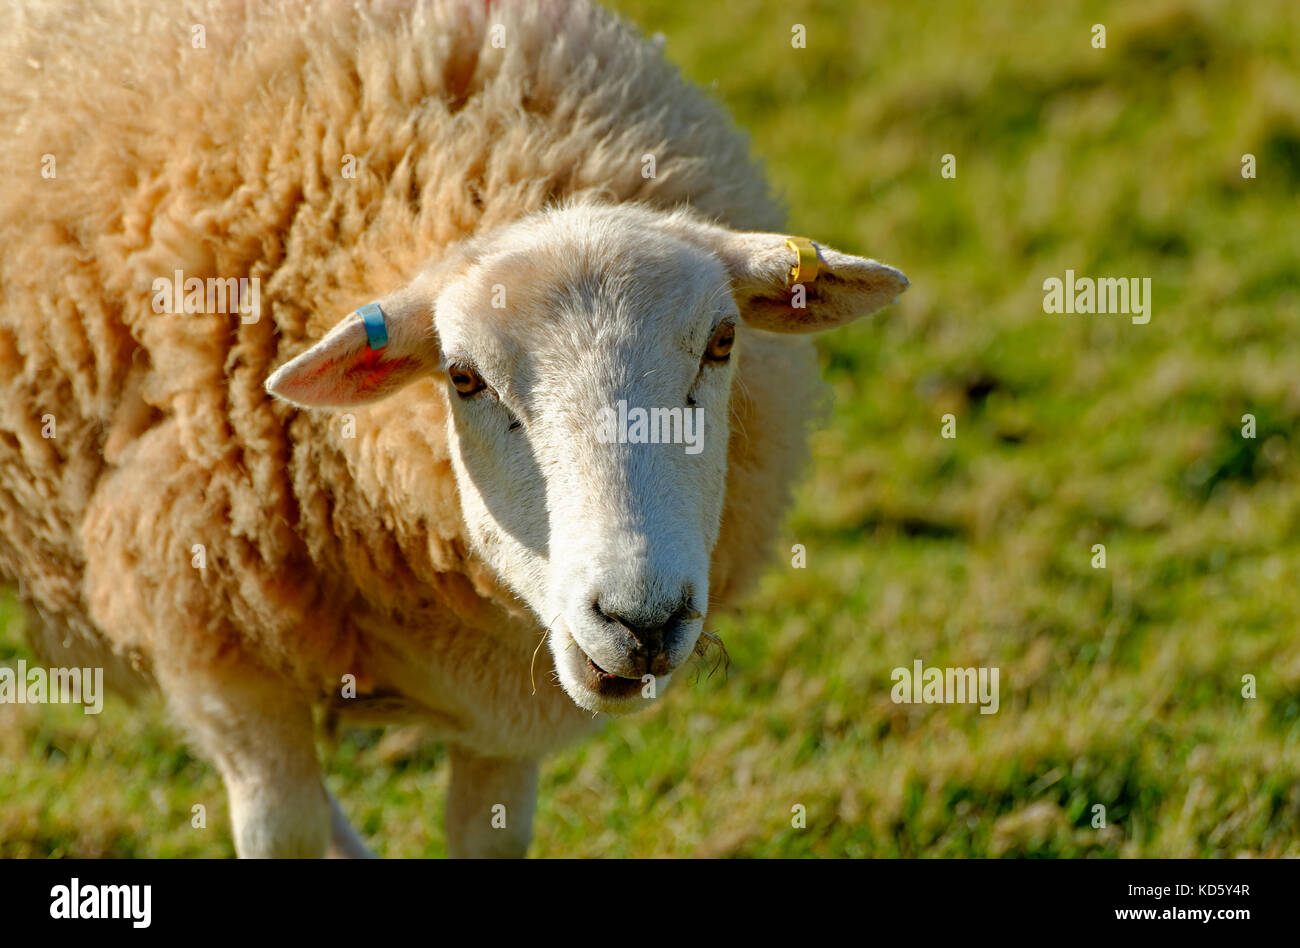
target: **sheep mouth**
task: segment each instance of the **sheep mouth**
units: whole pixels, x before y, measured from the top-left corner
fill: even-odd
[[[638,693],[642,686],[642,680],[622,677],[606,671],[585,655],[585,685],[603,698],[629,698]]]

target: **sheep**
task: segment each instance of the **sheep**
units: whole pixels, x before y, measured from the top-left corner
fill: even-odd
[[[528,848],[540,758],[618,715],[655,700],[699,644],[705,621],[736,604],[772,549],[822,386],[809,337],[890,304],[908,284],[896,269],[782,233],[782,212],[734,124],[623,21],[584,0],[533,4],[451,0],[248,4],[234,0],[194,0],[180,9],[144,0],[99,0],[88,5],[22,3],[4,11],[0,162],[10,170],[0,209],[0,575],[19,578],[33,646],[52,663],[98,664],[118,689],[152,689],[223,777],[239,856],[366,855],[322,781],[311,710],[322,705],[358,722],[420,721],[451,748],[447,843],[452,856],[519,856]],[[618,404],[699,418],[699,450],[599,433]]]

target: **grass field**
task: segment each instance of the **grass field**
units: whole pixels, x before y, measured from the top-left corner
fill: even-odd
[[[789,205],[792,231],[900,266],[914,284],[895,309],[819,340],[835,399],[775,565],[743,615],[717,625],[732,657],[730,672],[676,685],[665,700],[545,765],[532,854],[544,856],[1300,856],[1300,513],[1296,434],[1300,410],[1300,5],[1285,2],[897,3],[618,0],[615,5],[648,33],[664,33],[667,55],[732,109]],[[0,708],[0,855],[232,856],[223,794],[215,770],[189,754],[156,707],[122,715],[120,704],[95,719],[67,706]],[[331,785],[359,830],[387,856],[442,855],[445,749],[408,730],[355,731],[322,746]],[[1086,276],[1151,277],[1152,319],[1044,315],[1042,282],[1069,269]],[[890,671],[921,658],[927,666],[999,667],[1001,707],[893,704]],[[0,662],[26,656],[14,610],[0,600]],[[192,805],[208,806],[207,829],[190,827]],[[807,49],[791,48],[792,24],[807,26]],[[789,548],[805,545],[807,568],[791,568]],[[1092,48],[1092,24],[1107,26],[1106,49]],[[1106,545],[1106,568],[1092,568],[1093,544]],[[1242,178],[1242,155],[1256,156],[1256,178]],[[956,439],[939,436],[946,413],[955,416]],[[956,178],[940,176],[943,155],[955,156]],[[1256,438],[1242,437],[1244,414],[1256,417]],[[1243,675],[1255,676],[1256,698],[1243,697]],[[791,826],[794,806],[806,808],[806,827]]]

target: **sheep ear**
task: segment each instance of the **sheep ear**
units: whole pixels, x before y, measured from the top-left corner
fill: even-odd
[[[870,314],[893,302],[910,284],[904,273],[874,260],[842,253],[803,238],[779,234],[737,232],[713,226],[693,228],[722,260],[731,277],[733,294],[742,318],[756,328],[779,333],[807,333],[831,329]]]
[[[316,344],[277,370],[266,382],[267,392],[300,407],[348,407],[366,404],[386,397],[418,378],[436,370],[440,357],[433,325],[432,306],[425,295],[407,291],[379,300],[387,342],[375,348],[360,311],[349,314]],[[382,342],[382,332],[374,333],[376,343]]]

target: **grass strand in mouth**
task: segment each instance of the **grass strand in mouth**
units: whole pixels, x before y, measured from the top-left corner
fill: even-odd
[[[551,621],[544,630],[534,651],[530,663],[530,682],[532,689],[532,695],[537,695],[535,680],[535,662],[537,655],[549,634],[551,627],[560,616],[558,613]],[[574,641],[571,637],[571,644]]]
[[[710,679],[720,666],[724,668],[724,680],[729,670],[730,662],[729,654],[721,637],[707,630],[701,630],[700,636],[695,645],[693,653],[702,659],[706,658],[711,651],[719,651],[717,660],[709,673]],[[702,664],[696,668],[696,682],[698,682],[699,672]]]

